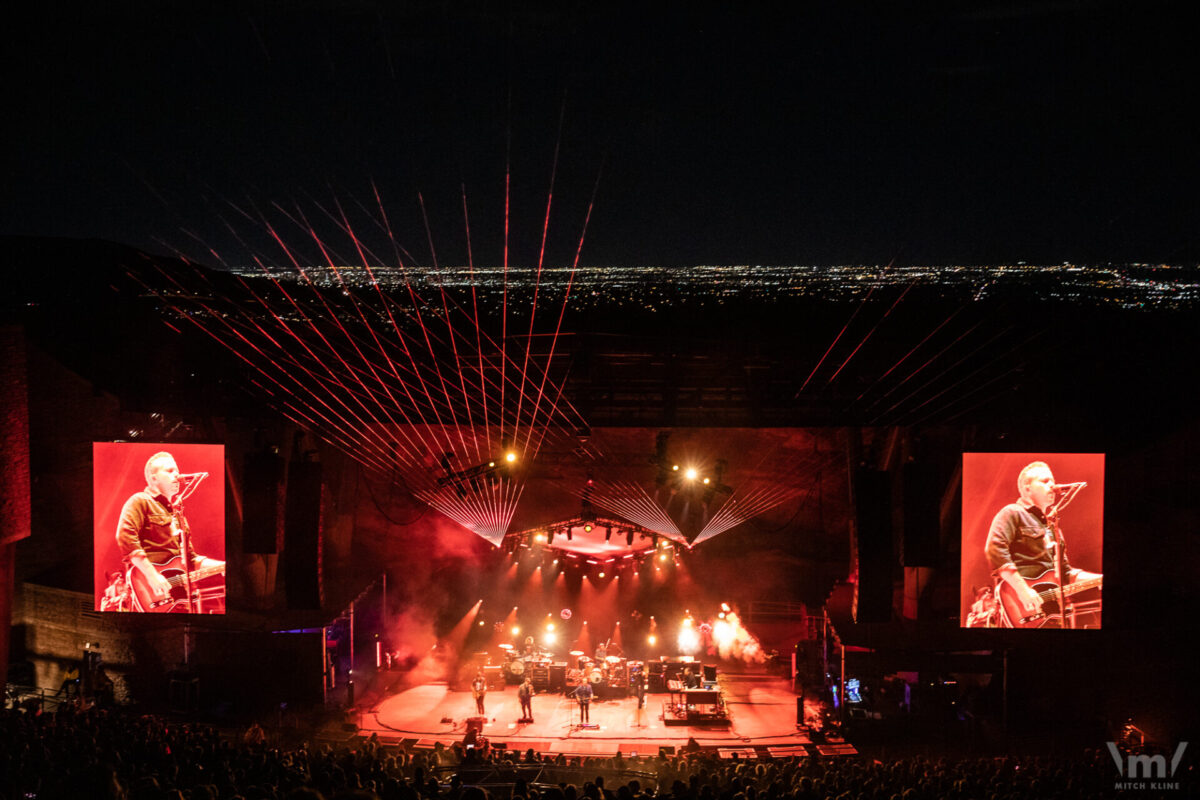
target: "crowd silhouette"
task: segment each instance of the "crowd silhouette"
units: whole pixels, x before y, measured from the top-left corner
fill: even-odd
[[[343,746],[273,747],[258,724],[235,735],[206,726],[111,709],[79,710],[66,703],[55,713],[16,708],[0,710],[0,800],[35,798],[120,798],[128,800],[483,800],[513,797],[528,800],[1012,800],[1022,798],[1094,798],[1113,793],[1113,765],[1107,753],[1091,750],[1074,759],[1018,758],[933,759],[918,757],[883,761],[862,757],[762,759],[724,759],[703,750],[635,757],[578,758],[508,750],[466,750],[460,745],[410,752],[380,743],[374,736]]]

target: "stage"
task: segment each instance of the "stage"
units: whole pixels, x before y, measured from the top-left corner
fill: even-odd
[[[717,679],[729,720],[723,723],[665,724],[663,711],[671,696],[666,693],[646,694],[646,708],[639,710],[634,696],[592,700],[589,714],[591,726],[581,728],[579,704],[559,693],[539,693],[532,701],[534,723],[517,722],[522,717],[515,685],[489,691],[485,698],[486,723],[482,732],[492,745],[523,752],[531,748],[540,753],[564,754],[570,756],[657,755],[662,747],[676,753],[692,738],[707,751],[717,750],[724,757],[765,757],[854,755],[852,745],[833,739],[814,742],[806,728],[797,724],[797,698],[787,680],[763,674],[724,674]],[[444,681],[413,685],[385,696],[373,707],[357,711],[360,735],[376,734],[384,742],[418,749],[431,748],[439,742],[446,746],[464,740],[468,718],[478,715],[470,691],[452,691]]]

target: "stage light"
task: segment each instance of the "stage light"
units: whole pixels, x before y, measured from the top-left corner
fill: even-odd
[[[484,626],[485,624],[486,623],[482,620],[481,619],[478,623],[479,626]]]
[[[518,626],[514,626],[511,630],[511,635],[515,637],[519,635],[521,630]]]
[[[659,559],[659,560],[664,562],[667,560],[667,556],[664,552],[663,554],[660,554]]]
[[[722,603],[721,608],[723,612],[727,612],[731,611],[731,608],[728,603]]]
[[[602,579],[603,578],[605,577],[605,572],[601,571],[603,572],[599,572],[598,577]]]
[[[546,626],[547,631],[554,631],[555,627],[554,623],[552,622],[548,622]]]
[[[583,528],[585,532],[591,532],[593,529],[593,525],[589,522],[584,524]]]
[[[700,641],[698,632],[689,625],[685,625],[680,631],[678,639],[679,648],[682,653],[689,654],[695,653],[699,649]]]
[[[647,639],[649,645],[654,646],[657,642],[657,638],[654,634],[650,634]]]
[[[556,634],[551,630],[546,632],[543,636],[543,643],[548,646],[551,646],[555,644],[557,640]]]
[[[685,472],[685,477],[690,481],[695,480],[698,474],[696,468],[688,468]]]
[[[679,465],[673,465],[672,469],[673,471],[677,471],[680,469]]]
[[[542,543],[546,541],[546,535],[539,533],[535,535],[534,540],[539,543]]]
[[[505,460],[510,464],[514,463],[518,457],[514,451],[510,451],[505,454]]]
[[[703,480],[703,484],[706,485],[710,484],[710,478],[706,477]]]

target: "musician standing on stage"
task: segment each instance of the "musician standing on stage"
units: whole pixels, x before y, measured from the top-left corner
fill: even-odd
[[[478,715],[486,715],[484,702],[487,691],[487,681],[481,669],[477,673],[471,685],[472,693],[476,703]]]
[[[589,707],[594,693],[590,682],[586,679],[575,689],[575,695],[580,707],[581,715],[581,724],[586,724],[590,721],[589,712]]]
[[[988,535],[985,551],[994,575],[1012,588],[1025,611],[1035,613],[1042,605],[1042,600],[1028,582],[1055,568],[1055,535],[1047,514],[1056,501],[1055,478],[1046,462],[1036,461],[1024,467],[1018,475],[1019,499],[999,510],[993,520]],[[1102,577],[1084,570],[1071,568],[1064,551],[1063,558],[1064,582],[1068,583]]]
[[[519,686],[517,691],[522,713],[522,722],[533,723],[531,700],[535,692],[530,678],[526,677],[523,683]]]
[[[116,532],[116,540],[124,562],[140,572],[155,595],[164,598],[169,596],[171,587],[167,579],[160,574],[159,569],[181,554],[181,538],[190,531],[182,510],[173,506],[172,502],[181,489],[179,469],[172,455],[166,452],[160,452],[151,456],[145,464],[144,473],[147,485],[145,489],[132,495],[124,504]],[[224,562],[197,555],[193,551],[190,568],[223,568]]]

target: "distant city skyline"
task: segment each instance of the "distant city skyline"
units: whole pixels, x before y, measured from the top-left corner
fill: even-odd
[[[307,278],[322,287],[340,286],[396,288],[410,281],[424,286],[463,289],[475,288],[485,298],[507,291],[517,297],[533,288],[535,278],[544,290],[561,293],[570,283],[574,307],[679,301],[689,296],[699,299],[747,299],[779,301],[801,297],[854,298],[883,287],[928,286],[952,288],[977,300],[1018,285],[1033,290],[1031,296],[1084,304],[1129,308],[1174,309],[1191,307],[1200,301],[1200,266],[1149,264],[1097,265],[1058,264],[1044,265],[1021,263],[984,266],[908,265],[699,265],[691,267],[618,266],[546,266],[540,271],[530,267],[444,265],[439,268],[347,265],[304,267]],[[275,266],[271,274],[281,279],[300,280],[299,271]],[[265,276],[261,267],[233,271],[251,279]]]

